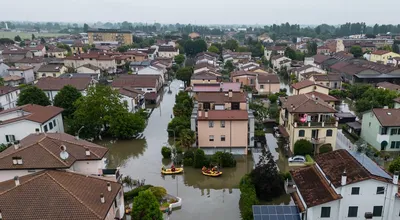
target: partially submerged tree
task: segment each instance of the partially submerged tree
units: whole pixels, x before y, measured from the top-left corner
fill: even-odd
[[[71,117],[74,112],[75,112],[76,108],[74,104],[82,95],[76,88],[70,85],[67,85],[62,88],[57,94],[54,98],[54,106],[60,107],[64,109],[63,113],[62,113],[64,117]]]
[[[159,203],[156,198],[150,190],[146,190],[141,192],[140,192],[138,196],[134,199],[132,213],[131,212],[132,219],[139,220],[163,220],[163,218],[162,214],[160,210]]]
[[[17,103],[18,106],[21,106],[27,104],[35,104],[44,106],[51,105],[51,103],[49,99],[46,95],[42,90],[35,86],[28,86],[24,88],[19,95]]]

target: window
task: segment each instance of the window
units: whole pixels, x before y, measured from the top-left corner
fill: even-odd
[[[334,132],[330,129],[329,128],[326,132],[326,136],[328,137],[332,137],[333,133]]]
[[[390,148],[393,149],[395,148],[396,142],[397,141],[392,141],[391,144]]]
[[[331,207],[321,207],[321,218],[330,218],[330,215]]]
[[[150,88],[147,88],[147,91],[152,91],[154,89]]]
[[[225,128],[225,121],[221,121],[221,128]]]
[[[48,128],[46,124],[44,127],[44,131],[47,132],[48,130]]]
[[[380,217],[382,216],[382,212],[383,206],[374,206],[373,209],[373,216],[376,217]]]
[[[53,122],[54,128],[56,125],[56,120],[54,118]]]
[[[392,127],[390,134],[393,135],[397,135],[398,133],[398,129],[393,129]]]
[[[371,122],[369,122],[369,127],[371,127]]]
[[[356,206],[350,206],[348,210],[348,217],[357,217],[358,211],[358,207]]]
[[[210,103],[209,102],[205,102],[204,104],[203,102],[203,106],[204,110],[210,110]]]
[[[13,135],[5,135],[6,137],[6,141],[7,143],[11,143],[15,142],[15,136]]]
[[[221,135],[221,141],[225,141],[225,135]]]
[[[264,85],[260,85],[260,89],[264,89]]]
[[[212,142],[214,141],[214,136],[212,135],[209,136],[209,141]]]
[[[381,127],[381,135],[386,135],[387,133],[387,127]]]
[[[239,79],[236,79],[236,82],[239,82]]]
[[[399,149],[400,147],[400,141],[396,141],[396,149]]]
[[[51,121],[49,124],[49,129],[52,130],[53,129],[53,125]]]
[[[377,194],[384,194],[385,190],[385,187],[377,187],[376,195]]]
[[[213,128],[214,126],[214,121],[209,121],[209,128]]]
[[[231,110],[240,110],[240,103],[238,102],[232,102],[231,105]]]
[[[303,130],[299,130],[298,136],[300,137],[304,137],[305,135],[305,131]]]
[[[359,195],[360,187],[352,187],[351,195]]]

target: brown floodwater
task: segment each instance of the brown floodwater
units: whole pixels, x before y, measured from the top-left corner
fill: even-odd
[[[250,156],[237,156],[237,166],[234,168],[222,168],[223,175],[217,178],[207,177],[201,174],[200,169],[195,169],[191,167],[185,167],[185,171],[182,175],[168,176],[161,176],[160,171],[162,165],[170,166],[172,161],[162,159],[161,150],[162,146],[167,145],[168,137],[166,129],[171,117],[176,94],[181,83],[180,81],[174,81],[171,85],[172,94],[167,94],[168,88],[165,88],[165,93],[162,100],[159,106],[154,108],[150,117],[142,139],[131,140],[127,141],[118,141],[104,140],[96,143],[98,143],[109,148],[109,153],[107,159],[109,168],[121,167],[121,171],[124,176],[128,175],[135,179],[145,179],[145,183],[166,188],[169,194],[181,197],[183,203],[182,208],[174,211],[169,218],[172,220],[184,220],[188,219],[193,220],[207,219],[212,220],[217,219],[240,220],[239,200],[240,196],[239,183],[242,176],[250,172],[253,166],[253,162]]]

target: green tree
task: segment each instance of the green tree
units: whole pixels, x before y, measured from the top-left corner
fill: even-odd
[[[156,197],[157,201],[161,201],[167,194],[167,192],[165,188],[161,187],[153,187],[149,188],[149,189],[155,197]]]
[[[163,158],[168,159],[172,158],[171,157],[172,152],[171,148],[164,146],[163,148],[162,146],[161,153],[163,156]]]
[[[219,43],[213,43],[212,42],[211,47],[216,47],[218,49],[219,53],[217,54],[221,54],[223,50],[223,45]]]
[[[270,201],[274,198],[281,196],[284,192],[283,184],[283,180],[279,174],[276,164],[270,152],[263,150],[262,155],[260,155],[259,161],[256,166],[254,170],[250,174],[252,182],[253,182],[255,187],[257,196],[262,200],[266,201]]]
[[[176,78],[179,80],[182,80],[184,82],[185,86],[186,87],[190,85],[190,80],[192,76],[193,72],[193,69],[190,67],[183,67],[178,70],[176,74]]]
[[[207,44],[204,40],[200,39],[198,39],[193,41],[191,40],[186,41],[185,46],[184,44],[184,49],[185,53],[189,56],[194,56],[199,53],[207,51]]]
[[[27,104],[35,104],[44,106],[51,105],[51,103],[49,99],[43,91],[37,87],[33,86],[28,86],[24,88],[19,95],[17,103],[18,106],[21,106]]]
[[[355,58],[358,58],[363,56],[363,52],[361,46],[357,45],[355,45],[351,47],[350,52],[351,53],[352,53]]]
[[[60,43],[56,43],[58,44],[56,45],[59,49],[60,48],[67,50],[69,52],[71,52],[71,49],[68,45]]]
[[[226,62],[224,66],[224,69],[228,71],[228,73],[230,73],[235,70],[235,66],[234,66],[232,61],[230,60],[226,61]]]
[[[26,46],[25,41],[21,41],[19,44],[20,47],[25,47]]]
[[[318,54],[317,53],[317,48],[318,46],[316,42],[308,42],[307,45],[308,54],[311,56]]]
[[[86,34],[87,33],[89,28],[89,25],[85,23],[84,22],[83,30]]]
[[[285,50],[284,55],[289,58],[293,60],[296,60],[296,51],[289,47],[288,46]]]
[[[213,45],[209,47],[208,50],[210,52],[218,54],[220,53],[220,50],[215,46]]]
[[[390,163],[389,167],[389,171],[392,173],[394,173],[396,171],[400,171],[400,157],[398,157]]]
[[[276,103],[277,99],[278,101],[278,96],[274,94],[272,94],[268,96],[269,101],[272,103]]]
[[[1,76],[0,79],[0,86],[4,86],[4,80]]]
[[[304,155],[311,154],[313,151],[313,146],[311,142],[305,139],[299,139],[301,140],[297,140],[294,145],[294,154],[297,155],[301,155],[306,156]]]
[[[182,130],[185,129],[190,129],[190,119],[184,116],[179,116],[181,117],[175,117],[170,121],[168,125],[168,129],[169,137],[173,137],[174,136],[174,132],[171,131],[175,131],[176,138],[179,138],[179,134],[180,135]]]
[[[144,131],[146,125],[146,121],[145,120],[138,112],[136,113],[131,113],[125,110],[125,109],[120,112],[121,113],[116,113],[115,115],[109,116],[109,124],[110,128],[109,129],[109,133],[114,137],[122,139],[130,139],[137,135],[138,134]]]
[[[14,41],[21,42],[22,40],[20,36],[18,35],[14,37]]]
[[[32,33],[31,39],[34,40],[36,39],[35,35],[33,34]]]
[[[12,40],[8,38],[0,38],[0,45],[8,45],[16,43]]]
[[[198,150],[197,148],[194,154],[194,163],[193,161],[194,168],[202,168],[203,166],[207,166],[208,164],[208,163],[207,159],[203,150],[198,148]]]
[[[227,41],[226,41],[224,45],[222,46],[226,49],[233,50],[231,51],[236,51],[238,49],[239,45],[237,41],[232,39],[231,39]]]
[[[258,205],[259,201],[256,194],[256,190],[254,185],[249,174],[245,174],[247,175],[243,176],[240,182],[239,188],[241,193],[240,195],[239,206],[241,212],[241,216],[243,220],[252,220],[254,219],[252,206],[254,205]]]
[[[176,56],[175,55],[174,60],[176,63],[177,64],[181,66],[185,60],[185,56],[182,54],[180,54]]]
[[[60,107],[64,109],[63,113],[63,116],[68,118],[72,116],[76,109],[74,104],[82,95],[76,88],[70,85],[67,85],[62,88],[57,94],[54,98],[54,106]]]
[[[42,36],[41,40],[41,44],[45,44],[46,42],[44,38]]]
[[[331,145],[332,144],[326,144],[322,145],[319,149],[319,154],[328,153],[326,152],[331,152],[333,149]]]
[[[163,220],[163,217],[159,207],[159,203],[156,198],[150,190],[146,190],[146,191],[139,192],[139,195],[135,198],[133,202],[133,206],[132,213],[131,212],[132,219],[139,220]]]
[[[400,52],[398,44],[395,44],[395,42],[392,46],[392,51],[395,53],[399,53]]]
[[[180,131],[179,137],[179,141],[182,147],[186,148],[190,148],[195,142],[196,141],[195,132],[190,129],[184,129]]]

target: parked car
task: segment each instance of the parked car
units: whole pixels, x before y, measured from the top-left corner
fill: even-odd
[[[180,84],[179,89],[179,91],[184,91],[185,87],[184,88],[184,84]]]
[[[296,156],[290,157],[288,160],[289,162],[293,162],[302,163],[306,162],[306,158],[303,156],[298,155]]]

